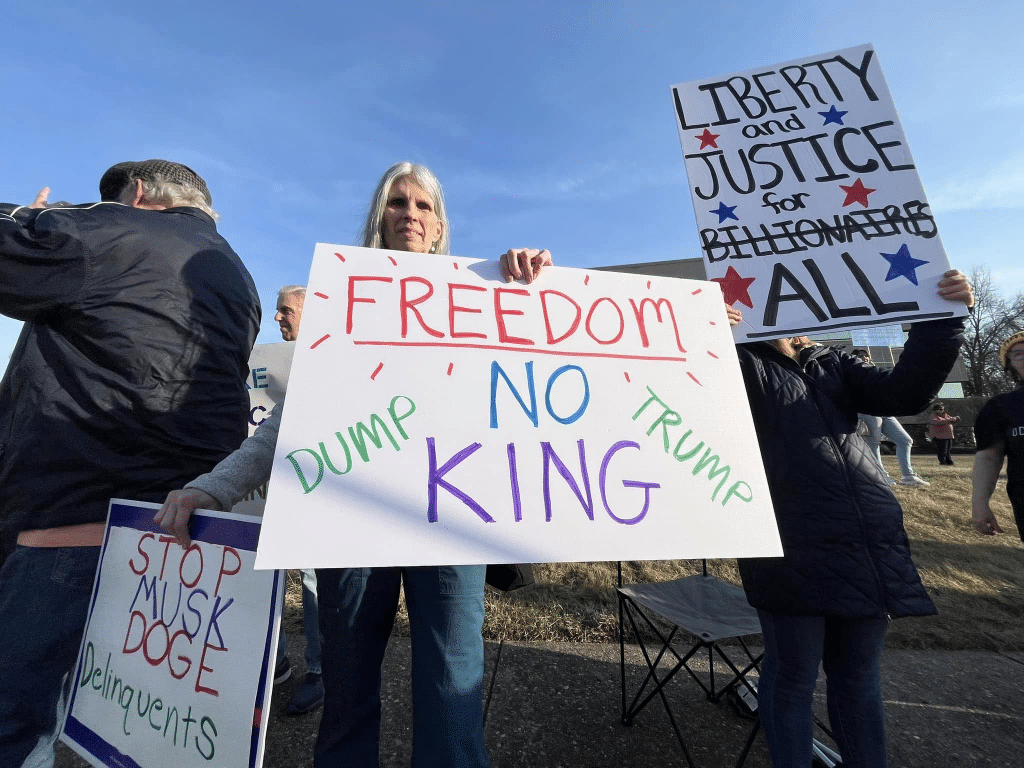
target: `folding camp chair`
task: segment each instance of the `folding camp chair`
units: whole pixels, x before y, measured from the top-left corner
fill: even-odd
[[[757,668],[764,653],[753,654],[743,637],[762,634],[757,613],[747,602],[742,589],[709,575],[704,559],[701,574],[667,582],[623,586],[621,561],[618,565],[620,660],[623,724],[631,725],[634,718],[656,695],[660,697],[688,764],[694,765],[663,688],[681,669],[685,669],[704,691],[709,701],[717,702],[733,688],[745,707],[757,714],[757,681],[746,676]],[[628,620],[648,666],[648,672],[631,703],[627,704],[625,668],[625,631],[624,618]],[[839,754],[815,738],[811,747],[817,764],[829,768],[841,765]],[[707,649],[708,683],[690,667],[690,662],[702,649]],[[658,637],[663,647],[653,656],[639,629],[638,619]],[[696,639],[687,652],[681,655],[671,643],[680,631],[693,635]],[[745,656],[737,663],[731,659],[719,641],[735,639]],[[735,765],[742,766],[760,729],[759,718],[752,729]],[[715,669],[715,654],[733,673],[726,682],[716,686]],[[641,607],[673,626],[668,636],[651,620]],[[667,672],[659,679],[658,668],[666,655]],[[814,723],[831,738],[830,730],[815,716]]]
[[[718,701],[730,688],[743,686],[751,697],[756,697],[756,687],[745,678],[758,665],[762,654],[755,654],[744,641],[743,636],[760,634],[761,630],[756,611],[747,603],[743,590],[707,574],[707,562],[703,561],[702,573],[674,581],[648,584],[622,585],[621,562],[618,566],[618,581],[622,723],[629,726],[635,717],[657,694],[660,698],[689,765],[694,766],[687,747],[664,691],[666,684],[683,668],[700,685],[709,701]],[[625,652],[625,623],[627,619],[648,667],[648,672],[631,702],[627,704]],[[708,670],[707,682],[689,664],[701,650],[707,650]],[[693,645],[682,655],[672,642],[681,633],[688,633],[695,638]],[[660,640],[661,646],[654,654],[640,629],[644,625]],[[725,682],[716,679],[715,667],[716,657],[733,673]],[[740,661],[734,661],[720,642],[735,638],[745,657],[740,657],[737,648],[728,648]],[[673,627],[668,635],[648,616],[648,611]]]

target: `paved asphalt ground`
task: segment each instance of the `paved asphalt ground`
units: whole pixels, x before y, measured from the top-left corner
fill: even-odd
[[[496,768],[545,766],[575,768],[686,766],[686,762],[659,700],[655,699],[628,728],[620,723],[619,645],[615,644],[517,643],[504,645],[486,727],[487,740]],[[884,693],[888,717],[890,765],[896,768],[945,768],[949,766],[1024,767],[1024,653],[912,651],[887,651],[884,664]],[[712,768],[733,767],[753,724],[725,702],[711,704],[693,680],[682,674],[671,682],[668,697],[686,738],[695,766]],[[384,672],[384,730],[382,736],[382,767],[409,766],[411,755],[410,654],[408,638],[397,638],[391,643]],[[309,766],[319,714],[288,718],[282,713],[299,673],[275,690],[264,764],[270,768]],[[637,647],[627,645],[627,676],[637,686],[647,668]],[[760,735],[745,764],[750,768],[771,766]],[[76,768],[86,764],[61,745],[57,768]],[[297,674],[302,668],[301,636],[288,649]],[[488,683],[498,645],[488,642]],[[824,717],[824,688],[820,683],[815,708]]]

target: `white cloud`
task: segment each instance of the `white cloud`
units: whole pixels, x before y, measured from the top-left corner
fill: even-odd
[[[929,201],[933,212],[940,213],[981,209],[1015,209],[1024,207],[1024,153],[1008,159],[979,176],[971,176],[966,173],[957,178],[949,179],[939,187],[936,193],[929,195]]]

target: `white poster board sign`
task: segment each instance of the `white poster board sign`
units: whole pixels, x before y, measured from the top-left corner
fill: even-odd
[[[260,523],[229,513],[198,511],[192,518],[193,545],[185,551],[152,522],[159,505],[112,500],[89,616],[74,680],[63,740],[93,765],[155,768],[206,765],[256,768],[262,764],[265,713],[269,713],[274,660],[284,584],[282,573],[252,569]]]
[[[721,285],[727,302],[744,312],[744,323],[735,328],[736,340],[748,341],[962,315],[967,307],[938,298],[936,285],[949,264],[875,51],[869,45],[754,70],[677,85],[671,89],[707,275]]]
[[[286,393],[292,358],[295,346],[295,342],[279,342],[275,343],[254,345],[249,360],[249,374],[246,384],[250,400],[250,411],[248,424],[249,436],[264,421],[274,406],[283,400]]]
[[[337,567],[757,556],[781,555],[771,502],[720,291],[712,283],[549,267],[533,285],[504,283],[494,262],[317,244],[256,560],[259,568]]]
[[[250,408],[247,428],[250,436],[254,433],[257,427],[267,418],[275,405],[283,400],[286,392],[295,342],[278,342],[278,343],[255,345],[251,352],[249,360],[249,372],[246,384],[250,399]],[[232,513],[258,516],[262,516],[267,495],[267,484],[264,483],[235,504],[232,508]]]

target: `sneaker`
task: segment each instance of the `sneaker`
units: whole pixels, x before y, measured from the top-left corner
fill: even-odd
[[[890,487],[894,486],[898,484],[896,480],[891,476],[890,475],[886,475],[886,480],[888,484]]]
[[[930,483],[915,475],[903,477],[900,481],[900,484],[906,486],[929,486]]]
[[[292,671],[290,661],[288,657],[284,656],[281,660],[277,662],[274,673],[274,684],[276,685],[282,683],[290,678]]]
[[[324,702],[324,688],[321,674],[307,673],[302,683],[296,688],[286,709],[286,715],[296,715],[308,713],[322,706]]]

